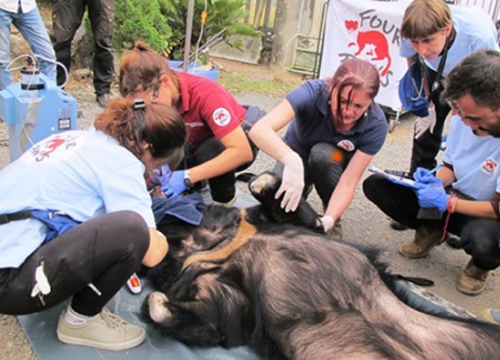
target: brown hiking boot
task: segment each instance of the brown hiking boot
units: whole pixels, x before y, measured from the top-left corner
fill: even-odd
[[[468,263],[465,268],[459,276],[457,280],[456,285],[457,290],[465,294],[470,295],[477,295],[481,293],[484,289],[486,285],[486,279],[490,270],[484,270],[479,268],[475,266],[472,259]]]
[[[422,258],[427,256],[428,254],[435,246],[440,245],[442,236],[442,229],[425,225],[424,225],[415,230],[415,236],[413,241],[407,241],[403,243],[399,249],[399,253],[404,256],[410,259]]]

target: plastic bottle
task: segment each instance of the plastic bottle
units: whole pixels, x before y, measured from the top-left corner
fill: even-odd
[[[29,65],[31,66],[25,66],[20,70],[21,76],[21,88],[23,91],[23,95],[24,99],[28,101],[32,101],[33,99],[37,99],[39,94],[40,78],[40,71],[36,67]]]

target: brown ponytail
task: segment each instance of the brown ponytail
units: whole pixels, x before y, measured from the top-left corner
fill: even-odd
[[[159,85],[161,75],[166,74],[175,86],[178,87],[178,80],[174,71],[170,70],[167,59],[163,57],[153,50],[144,42],[139,41],[135,43],[134,49],[123,56],[120,61],[119,87],[121,95],[125,97],[132,95],[137,92],[147,91]]]

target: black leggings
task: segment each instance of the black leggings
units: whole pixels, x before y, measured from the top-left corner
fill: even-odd
[[[414,229],[424,225],[440,228],[444,228],[447,213],[443,214],[442,219],[418,219],[419,208],[418,199],[414,191],[407,187],[395,184],[379,175],[372,175],[363,182],[363,189],[365,196],[391,218]],[[456,213],[452,213],[449,218],[447,231],[460,237],[461,244],[466,253],[472,256],[474,264],[482,269],[491,270],[500,266],[500,250],[499,246],[500,232],[500,224],[499,220],[472,217]]]
[[[322,142],[316,144],[311,148],[309,156],[306,161],[302,158],[304,166],[304,180],[305,184],[303,194],[302,194],[305,199],[308,195],[313,184],[322,202],[324,211],[327,207],[331,197],[343,173],[353,156],[354,152],[348,152],[332,144]],[[277,162],[273,170],[274,173],[282,176],[284,167],[281,162]]]
[[[208,180],[211,194],[213,200],[222,203],[228,202],[234,198],[236,191],[235,185],[236,181],[235,173],[246,169],[252,165],[255,160],[258,153],[258,149],[248,136],[248,132],[255,123],[267,113],[257,107],[251,106],[246,108],[248,108],[245,121],[241,125],[250,144],[253,157],[252,161],[241,165],[234,170]],[[214,137],[211,137],[201,144],[199,148],[195,149],[188,146],[186,150],[186,163],[188,169],[197,165],[202,164],[218,156],[226,149],[222,142]]]
[[[29,256],[20,267],[0,270],[0,313],[14,315],[26,314],[40,311],[56,305],[73,295],[71,306],[77,312],[83,315],[92,316],[98,314],[109,300],[117,293],[131,275],[140,268],[141,262],[149,246],[149,231],[142,217],[133,212],[124,211],[102,215],[83,223],[42,246]],[[50,293],[42,296],[31,296],[35,283],[35,271],[42,263],[45,274],[51,287]],[[89,286],[90,282],[99,290],[100,295]]]

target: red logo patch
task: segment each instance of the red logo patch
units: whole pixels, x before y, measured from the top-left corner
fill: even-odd
[[[347,140],[342,140],[336,145],[339,147],[349,152],[353,151],[355,148],[354,144],[351,141]]]
[[[496,173],[498,168],[498,163],[495,159],[491,158],[489,158],[485,160],[481,166],[481,170],[485,173],[490,175]]]

